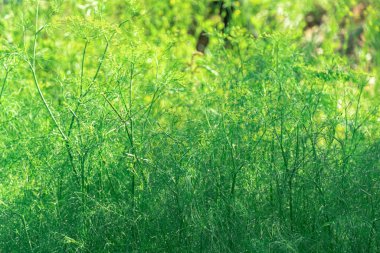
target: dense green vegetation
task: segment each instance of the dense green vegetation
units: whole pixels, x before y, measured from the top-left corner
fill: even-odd
[[[380,2],[353,0],[323,1],[265,0],[215,1],[181,0],[48,0],[7,0],[0,5],[0,252],[366,252],[380,252],[380,123],[378,81],[380,70]]]

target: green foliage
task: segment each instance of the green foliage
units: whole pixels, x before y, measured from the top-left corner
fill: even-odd
[[[211,1],[145,0],[71,1],[13,0],[0,3],[0,149],[0,252],[378,252],[380,248],[379,143],[378,81],[379,75],[379,14],[377,1],[258,1],[254,0],[226,1],[222,11],[210,9]],[[198,36],[204,30],[210,41],[204,54],[195,51]],[[308,14],[314,18],[323,17],[319,24],[308,27]],[[230,24],[223,23],[228,9],[232,11]],[[361,3],[366,5],[363,21],[359,14]]]

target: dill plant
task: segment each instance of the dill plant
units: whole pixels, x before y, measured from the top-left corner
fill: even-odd
[[[354,69],[350,57],[335,55],[333,32],[348,3],[344,0],[335,7],[328,3],[324,5],[331,17],[322,29],[327,37],[322,44],[305,40],[298,16],[304,13],[305,3],[285,12],[292,1],[275,0],[274,4],[238,1],[229,2],[235,9],[230,27],[221,27],[221,16],[207,19],[208,3],[196,1],[104,1],[37,1],[9,1],[0,11],[6,17],[0,23],[5,35],[1,42],[0,101],[0,252],[375,252],[379,250],[379,213],[378,178],[379,155],[378,104],[372,95],[379,91],[367,89],[369,80],[376,80],[377,60],[374,4],[369,10],[369,42],[357,54],[371,53],[375,61],[370,63],[359,60]],[[211,38],[205,54],[195,53],[196,36],[190,33],[204,31]],[[256,15],[249,19],[252,26],[245,25],[250,13]],[[337,16],[330,15],[340,6]],[[10,15],[20,22],[10,22]],[[196,24],[195,31],[186,30]]]

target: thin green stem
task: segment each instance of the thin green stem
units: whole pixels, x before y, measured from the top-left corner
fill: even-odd
[[[42,92],[39,84],[37,78],[35,70],[32,64],[28,61],[29,66],[33,76],[34,83],[38,91],[40,98],[42,101],[50,116],[50,117],[59,131],[63,140],[66,141],[68,140],[67,136],[64,133],[58,123],[55,117],[46,100]]]
[[[85,58],[87,47],[89,43],[89,42],[90,41],[86,40],[82,55],[81,69],[80,82],[80,93],[79,97],[81,97],[83,92],[83,84],[84,68],[84,64]]]
[[[39,2],[38,0],[36,6],[35,23],[35,32],[34,36],[33,53],[33,60],[32,64],[34,70],[36,66],[36,50],[37,44],[38,28],[39,11]]]
[[[5,87],[6,82],[10,71],[8,70],[6,70],[6,73],[2,83],[2,85],[0,93],[0,103],[1,105],[1,100]]]

